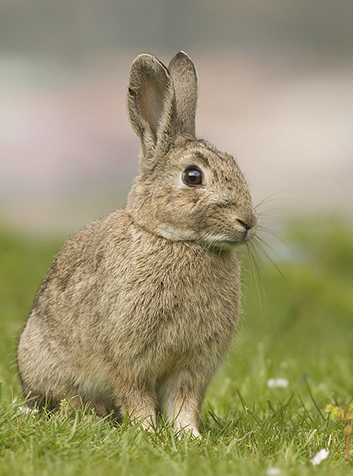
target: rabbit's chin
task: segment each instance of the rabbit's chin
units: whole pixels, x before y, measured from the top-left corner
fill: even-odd
[[[207,233],[202,236],[198,241],[202,243],[208,247],[222,250],[226,250],[234,248],[247,243],[249,241],[250,241],[253,235],[246,232],[239,236],[238,234],[230,236],[227,236],[219,234],[214,235]]]
[[[193,230],[182,229],[178,229],[169,225],[159,226],[157,234],[171,241],[177,241],[194,242],[207,248],[228,249],[233,248],[246,243],[251,240],[254,235],[253,230],[239,233],[239,232],[229,235],[206,232],[197,232]]]

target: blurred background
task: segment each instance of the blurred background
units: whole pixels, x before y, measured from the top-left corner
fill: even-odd
[[[133,178],[138,172],[138,141],[128,122],[125,101],[130,64],[138,53],[150,52],[166,64],[177,51],[184,50],[193,58],[198,71],[200,88],[197,118],[197,133],[220,148],[235,155],[250,184],[255,204],[269,197],[275,221],[287,214],[353,217],[352,183],[353,177],[353,2],[349,0],[266,0],[219,0],[215,2],[208,0],[129,0],[0,0],[0,223],[17,229],[24,233],[70,233],[90,220],[123,206]]]
[[[138,172],[138,141],[129,124],[125,104],[130,65],[139,52],[151,52],[167,65],[176,51],[185,50],[195,62],[200,79],[196,134],[235,156],[250,185],[255,205],[265,200],[259,209],[261,221],[268,229],[250,248],[240,248],[244,274],[244,322],[234,351],[213,387],[218,391],[224,382],[241,386],[241,392],[251,401],[264,394],[267,378],[284,378],[312,405],[303,376],[309,376],[317,404],[323,408],[330,401],[352,401],[353,234],[353,0],[295,0],[168,0],[0,0],[0,379],[8,402],[21,395],[16,364],[16,343],[35,294],[52,259],[68,235],[86,223],[123,206],[132,181]],[[225,401],[236,397],[227,389]]]

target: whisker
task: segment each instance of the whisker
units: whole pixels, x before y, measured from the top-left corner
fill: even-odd
[[[252,244],[251,242],[246,244],[246,246],[249,258],[250,265],[254,275],[256,281],[258,280],[257,279],[261,277],[260,269],[260,261],[255,258],[254,257],[253,253],[257,254],[256,253],[256,249],[253,246],[253,242]]]
[[[284,208],[280,207],[275,207],[277,208],[273,208],[262,210],[260,211],[262,212],[258,212],[261,218],[272,218],[277,220],[278,218],[278,214],[283,212]]]
[[[280,259],[282,263],[286,264],[278,254],[263,240],[260,237],[256,236],[255,239],[256,244],[259,249],[268,260],[274,267],[283,279],[289,289],[292,291],[290,286],[284,274],[280,268],[273,259],[269,253],[266,249],[265,246],[271,250]]]
[[[300,258],[300,257],[296,250],[287,242],[275,231],[263,225],[259,225],[258,228],[260,232],[264,232],[267,233],[275,238],[292,253],[298,258]],[[267,243],[266,244],[269,246]]]
[[[249,257],[250,267],[251,267],[250,280],[253,274],[254,278],[255,284],[260,308],[261,316],[263,316],[263,311],[261,295],[260,288],[261,278],[261,274],[259,269],[259,265],[260,261],[255,259],[252,253],[257,253],[253,243],[249,242],[246,246]],[[265,298],[266,298],[266,294],[264,291],[263,285],[262,287],[262,291],[263,293]],[[252,282],[250,284],[252,287]]]
[[[282,189],[269,195],[259,202],[255,207],[253,208],[257,210],[257,209],[265,204],[272,202],[279,202],[277,201],[284,202],[284,201],[288,202],[300,204],[304,203],[304,201],[298,198],[293,198],[288,197],[284,198],[272,198],[279,194],[286,191],[286,189]]]
[[[257,250],[253,242],[248,243],[248,244],[252,253],[251,252],[251,256],[253,260],[253,264],[256,271],[256,276],[259,278],[261,278],[261,272],[263,272],[261,260],[259,258]],[[255,259],[254,257],[255,254]]]
[[[263,205],[263,204],[268,203],[274,201],[279,201],[284,199],[278,198],[272,198],[275,197],[277,195],[286,191],[286,189],[282,189],[269,195],[263,199],[255,206],[253,207],[256,209]]]
[[[271,255],[266,249],[266,248],[275,255],[275,256],[282,264],[286,265],[285,261],[282,258],[277,252],[277,251],[270,246],[264,239],[257,235],[255,238],[255,241],[258,247],[265,255],[274,266],[277,266],[275,261],[271,256]]]
[[[251,246],[253,251],[256,255],[258,259],[256,263],[254,264],[259,263],[261,266],[261,261],[259,258],[259,254],[257,249],[256,246],[259,246],[258,247],[262,253],[264,253],[267,258],[272,263],[271,259],[263,248],[255,241],[249,243]],[[272,314],[269,309],[268,311],[267,309],[267,315],[268,315],[271,326],[272,331],[274,336],[276,336],[277,332],[274,323]],[[265,288],[265,283],[268,291],[267,281],[265,280],[263,284],[261,286],[264,298],[267,302],[267,296]],[[260,296],[259,291],[258,293],[259,303],[261,311],[261,315],[263,316],[261,299]],[[263,276],[265,277],[265,273]]]

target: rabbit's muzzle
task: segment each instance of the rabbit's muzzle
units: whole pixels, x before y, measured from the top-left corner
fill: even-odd
[[[258,218],[254,213],[251,217],[244,220],[237,218],[236,220],[235,227],[236,233],[234,237],[234,242],[238,242],[241,243],[250,241],[256,233],[257,228],[258,224]]]

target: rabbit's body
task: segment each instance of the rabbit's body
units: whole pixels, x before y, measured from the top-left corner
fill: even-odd
[[[184,373],[185,385],[200,385],[202,393],[229,346],[235,329],[239,308],[239,288],[233,284],[239,282],[239,269],[234,255],[230,251],[220,254],[196,244],[170,241],[149,233],[134,225],[126,211],[118,211],[84,229],[70,240],[57,257],[39,293],[21,341],[22,375],[26,395],[31,390],[31,397],[50,396],[55,406],[65,394],[68,398],[78,395],[102,413],[108,413],[121,405],[131,412],[140,410],[136,402],[129,409],[129,392],[135,383],[140,390],[148,389],[151,409],[163,411],[166,395],[163,387],[168,386],[168,380]],[[145,408],[145,402],[141,402],[141,408]],[[90,279],[94,272],[95,280]]]
[[[246,184],[233,158],[194,138],[189,118],[196,103],[187,105],[172,96],[181,89],[179,78],[187,67],[186,77],[193,81],[190,58],[180,52],[174,59],[174,87],[170,86],[169,73],[159,69],[159,61],[148,55],[137,57],[135,71],[144,66],[148,72],[139,86],[143,90],[155,76],[154,68],[168,80],[161,107],[154,107],[158,93],[153,90],[152,99],[136,98],[139,92],[132,69],[130,80],[130,119],[140,138],[142,149],[141,165],[142,173],[131,190],[127,207],[89,225],[74,235],[57,255],[35,299],[32,311],[20,340],[18,358],[24,393],[29,396],[29,404],[43,405],[47,397],[54,409],[65,395],[74,405],[89,404],[101,415],[130,413],[138,417],[151,417],[155,422],[157,411],[165,411],[167,419],[175,419],[176,428],[189,427],[196,435],[202,399],[210,379],[224,358],[234,336],[240,310],[240,272],[233,245],[250,239],[256,228],[257,220]],[[154,115],[158,112],[161,116],[153,132]],[[176,114],[167,107],[178,109],[178,121],[172,119]],[[159,75],[153,85],[160,89]],[[172,105],[164,104],[170,94]],[[153,104],[153,113],[149,113],[149,101]]]

